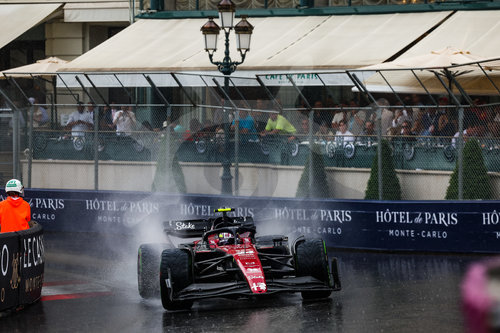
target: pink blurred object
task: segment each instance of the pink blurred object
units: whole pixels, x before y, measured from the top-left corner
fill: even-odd
[[[463,309],[465,317],[466,332],[473,333],[483,333],[492,332],[495,328],[492,327],[492,317],[494,312],[495,306],[498,306],[498,302],[489,291],[490,276],[489,271],[495,268],[500,270],[500,258],[488,260],[473,264],[469,267],[461,286]]]

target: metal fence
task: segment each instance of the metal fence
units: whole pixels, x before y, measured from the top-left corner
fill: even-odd
[[[324,196],[334,198],[364,198],[371,167],[378,166],[379,190],[384,188],[381,175],[386,165],[379,156],[381,140],[387,140],[391,148],[391,159],[401,184],[403,199],[444,199],[451,173],[457,168],[459,176],[459,195],[463,196],[463,145],[472,137],[478,140],[493,192],[492,198],[500,198],[496,177],[500,169],[500,94],[490,89],[487,95],[469,95],[459,83],[443,85],[442,90],[428,83],[414,93],[397,93],[391,86],[369,90],[371,82],[379,72],[338,71],[327,73],[303,73],[263,75],[255,78],[230,77],[228,87],[224,89],[224,76],[171,73],[75,73],[57,74],[57,99],[28,103],[29,92],[22,91],[26,101],[11,101],[9,91],[19,84],[2,90],[7,103],[18,116],[17,146],[13,145],[18,165],[12,174],[23,179],[27,186],[49,188],[62,187],[57,180],[64,179],[64,188],[185,191],[189,193],[229,193],[237,195],[288,196],[304,195],[298,188],[316,186],[315,182],[324,182],[330,188]],[[320,164],[306,167],[315,154],[320,156]],[[281,130],[273,132],[269,126],[276,122]],[[160,182],[171,182],[174,186],[161,186]],[[325,174],[318,179],[316,173]]]

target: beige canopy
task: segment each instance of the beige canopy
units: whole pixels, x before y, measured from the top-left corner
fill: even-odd
[[[457,11],[433,31],[403,54],[406,58],[429,53],[434,50],[441,50],[444,46],[451,45],[460,50],[466,50],[474,55],[478,55],[484,58],[496,58],[500,57],[500,44],[497,42],[500,35],[500,27],[499,12],[496,10],[473,10],[469,11]]]
[[[246,71],[258,72],[265,70],[285,71],[294,70],[323,70],[339,68],[353,68],[381,62],[395,54],[420,37],[446,17],[450,12],[430,12],[426,13],[362,15],[344,15],[289,17],[259,17],[247,19],[255,27],[252,37],[251,47],[243,64],[239,66],[236,75],[240,75]],[[61,70],[70,72],[165,71],[216,71],[216,67],[211,64],[205,51],[203,39],[200,29],[207,19],[198,19],[140,20],[86,53],[72,61]],[[224,43],[222,39],[224,34],[219,34],[219,48],[215,54],[214,60],[222,60]],[[231,57],[236,61],[240,60],[235,41],[230,39]]]
[[[14,40],[28,30],[43,21],[52,13],[58,9],[62,4],[60,1],[55,3],[26,3],[12,4],[0,3],[0,48],[5,46],[10,42]]]
[[[426,54],[407,57],[402,56],[394,61],[363,67],[362,70],[374,70],[379,72],[363,82],[371,92],[390,92],[391,88],[400,93],[425,93],[422,83],[430,93],[441,94],[446,94],[447,90],[436,74],[441,78],[445,85],[455,92],[457,88],[452,82],[452,76],[468,94],[495,94],[499,93],[491,82],[492,81],[500,88],[500,71],[491,71],[498,68],[498,61],[492,61],[470,52],[453,47],[447,47],[438,51],[432,51]],[[486,75],[476,63],[480,63],[487,71]]]
[[[9,69],[2,72],[3,75],[8,77],[23,78],[30,78],[35,76],[49,78],[54,76],[56,71],[69,62],[56,57],[50,57],[45,59],[39,60],[32,64],[27,65]]]
[[[473,62],[485,61],[487,58],[476,55],[466,50],[462,50],[455,47],[449,46],[437,51],[431,51],[425,54],[408,57],[402,56],[393,61],[373,65],[364,67],[361,69],[372,70],[395,69],[422,68],[439,68],[462,64],[467,64]],[[464,67],[460,67],[461,70],[464,70]]]

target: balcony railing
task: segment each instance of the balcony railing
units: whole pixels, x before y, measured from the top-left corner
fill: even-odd
[[[34,160],[95,160],[94,148],[98,150],[97,157],[100,161],[112,160],[125,162],[134,161],[146,161],[157,162],[160,150],[165,146],[166,132],[136,131],[129,136],[118,135],[114,132],[104,131],[98,133],[98,144],[94,145],[94,133],[89,131],[85,135],[74,137],[65,131],[34,130],[32,144],[28,149],[32,151]],[[383,136],[390,141],[393,151],[393,160],[396,168],[406,170],[451,170],[455,169],[457,154],[456,139],[452,137],[408,136]],[[308,158],[310,146],[307,136],[278,136],[251,139],[243,137],[240,141],[237,150],[234,135],[230,140],[230,151],[231,163],[245,163],[304,166]],[[313,138],[319,147],[326,167],[371,168],[377,149],[377,136],[359,136],[353,141],[345,142],[340,138],[326,136]],[[173,141],[168,144],[180,162],[214,163],[222,163],[224,146],[224,134],[201,131],[197,133],[172,133],[168,139]],[[488,137],[478,137],[487,169],[491,172],[500,172],[500,138]],[[27,139],[23,142],[31,142]]]

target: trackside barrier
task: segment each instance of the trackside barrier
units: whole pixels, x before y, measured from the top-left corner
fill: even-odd
[[[43,281],[44,271],[44,263],[45,259],[44,254],[43,229],[41,225],[35,222],[34,226],[28,230],[18,232],[0,233],[0,311],[25,305],[32,303],[40,299]]]
[[[46,231],[88,232],[138,234],[144,230],[168,220],[214,217],[213,209],[223,207],[236,207],[235,216],[252,216],[261,234],[274,234],[281,233],[291,236],[322,237],[329,247],[411,251],[500,253],[500,213],[498,201],[377,201],[355,200],[304,200],[285,198],[239,197],[229,196],[185,195],[143,192],[45,190],[26,190],[25,198],[32,206],[32,218],[42,224]]]

